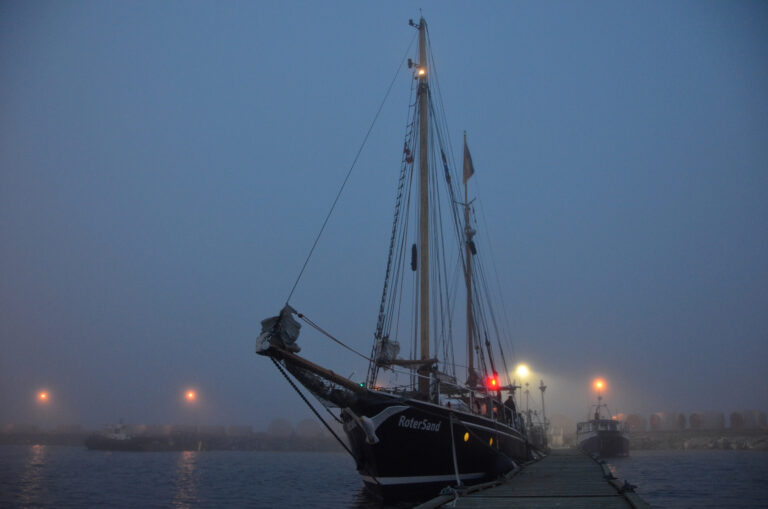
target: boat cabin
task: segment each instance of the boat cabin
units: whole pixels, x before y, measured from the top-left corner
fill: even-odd
[[[591,421],[579,423],[577,425],[577,433],[583,433],[595,431],[619,431],[619,422],[614,420],[602,419],[598,421]]]

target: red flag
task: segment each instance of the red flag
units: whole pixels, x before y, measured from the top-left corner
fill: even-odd
[[[464,147],[463,170],[463,182],[466,186],[468,180],[474,173],[474,169],[471,157],[466,141],[466,136],[464,142]]]

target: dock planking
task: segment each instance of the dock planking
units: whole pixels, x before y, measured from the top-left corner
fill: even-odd
[[[450,496],[439,497],[422,505],[424,509],[449,504],[453,507],[464,508],[593,508],[597,509],[628,508],[645,508],[650,506],[634,493],[621,490],[623,483],[611,478],[606,467],[580,451],[576,450],[553,450],[548,456],[523,468],[506,481],[491,487],[473,492],[469,491],[455,500]]]

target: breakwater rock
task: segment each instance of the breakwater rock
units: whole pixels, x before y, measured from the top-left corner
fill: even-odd
[[[666,431],[634,432],[630,433],[630,450],[704,450],[708,449],[729,450],[755,450],[764,451],[768,450],[768,431],[758,430],[749,432],[743,431],[724,430],[688,430]]]

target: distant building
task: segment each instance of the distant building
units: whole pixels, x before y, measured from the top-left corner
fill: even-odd
[[[707,411],[702,412],[695,412],[689,415],[689,420],[691,429],[700,430],[719,430],[725,428],[725,416],[723,412]]]
[[[764,412],[749,410],[744,410],[742,411],[734,412],[730,414],[730,427],[735,430],[742,429],[748,430],[757,429],[765,429],[768,425],[766,415]]]
[[[685,429],[686,425],[686,420],[685,415],[677,412],[656,412],[650,416],[650,429],[653,431],[669,431]]]
[[[267,433],[272,436],[285,437],[291,436],[294,432],[293,426],[290,422],[285,419],[277,418],[272,421],[267,429]]]
[[[575,433],[576,427],[576,423],[570,418],[562,414],[553,414],[548,418],[551,428],[561,428],[565,434],[571,433]]]
[[[55,432],[61,434],[79,434],[82,432],[82,428],[80,424],[60,424],[55,427]]]
[[[198,427],[198,433],[201,435],[216,437],[225,435],[225,427],[222,425],[202,425]]]
[[[180,425],[182,424],[172,425],[171,434],[195,434],[197,431],[197,426],[188,424]]]
[[[134,424],[126,426],[128,434],[132,436],[143,436],[148,434],[147,432],[149,428],[146,424]]]
[[[136,430],[136,434],[149,436],[156,437],[161,437],[170,435],[173,427],[168,425],[163,425],[152,424],[148,425],[136,425],[131,428]]]
[[[647,427],[647,422],[645,418],[638,414],[629,414],[626,418],[625,424],[626,428],[629,432],[642,432],[646,431]]]
[[[565,442],[564,437],[564,431],[562,427],[550,427],[549,439],[549,445],[554,448],[559,448],[563,447]]]
[[[3,432],[8,433],[20,434],[25,433],[37,433],[41,431],[37,425],[23,423],[21,424],[7,424],[3,426]]]
[[[252,435],[252,427],[247,425],[231,425],[227,426],[225,431],[228,436],[237,437],[243,437]]]
[[[317,438],[323,436],[323,428],[316,420],[310,419],[305,419],[298,422],[296,426],[296,434],[301,437],[312,438]]]

